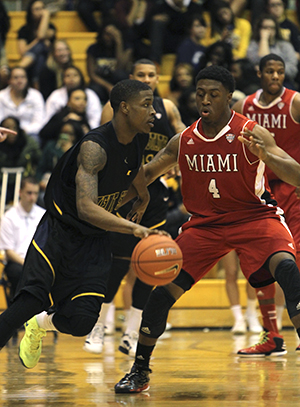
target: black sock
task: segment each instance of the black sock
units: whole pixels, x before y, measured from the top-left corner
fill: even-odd
[[[136,354],[135,359],[135,365],[136,365],[144,370],[149,370],[150,357],[151,357],[153,349],[154,349],[155,345],[150,346],[144,345],[138,342]]]
[[[7,342],[11,337],[15,331],[21,327],[26,321],[30,319],[36,314],[40,313],[43,309],[43,305],[39,299],[32,295],[26,292],[22,292],[16,299],[0,316],[0,348],[4,347]]]

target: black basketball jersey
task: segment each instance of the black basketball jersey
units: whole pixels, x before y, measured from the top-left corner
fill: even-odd
[[[129,187],[137,174],[142,162],[144,149],[148,141],[148,134],[140,134],[136,135],[132,142],[126,145],[119,143],[111,121],[101,126],[92,130],[86,135],[62,157],[53,171],[48,184],[45,195],[45,202],[46,208],[51,214],[65,223],[75,227],[80,230],[82,234],[97,234],[104,231],[86,222],[79,219],[76,206],[76,188],[75,179],[77,171],[77,158],[82,143],[90,140],[100,145],[106,152],[107,158],[107,162],[104,168],[98,174],[98,205],[109,212],[114,213],[122,201]]]
[[[154,97],[153,106],[156,112],[155,116],[154,125],[149,134],[149,140],[145,148],[143,156],[143,162],[146,163],[150,162],[159,151],[165,147],[174,134],[169,124],[169,122],[162,98],[160,97]],[[141,224],[148,227],[155,227],[159,226],[165,221],[168,208],[168,190],[158,178],[156,181],[149,185],[150,201],[142,219]],[[132,201],[123,207],[117,212],[124,218],[130,210],[132,205]]]

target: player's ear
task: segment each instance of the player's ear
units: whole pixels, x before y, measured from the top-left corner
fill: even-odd
[[[228,92],[227,99],[230,106],[231,103],[233,94],[231,91],[229,94]]]
[[[262,74],[260,70],[258,70],[257,73],[258,78],[261,78]]]
[[[127,115],[129,110],[128,108],[128,104],[124,101],[123,100],[120,104],[120,110],[126,115]]]

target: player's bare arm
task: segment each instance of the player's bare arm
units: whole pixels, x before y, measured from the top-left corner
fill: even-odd
[[[167,99],[163,99],[163,103],[166,110],[167,116],[170,124],[175,134],[178,133],[182,132],[186,127],[184,123],[182,122],[180,114],[178,109],[174,103],[171,100]]]
[[[294,120],[298,123],[300,123],[300,93],[297,93],[294,98],[292,103],[291,110],[291,115]]]
[[[177,163],[178,159],[178,154],[179,146],[180,134],[176,134],[175,136],[171,138],[166,147],[161,150],[151,161],[144,166],[147,185],[151,184],[155,179],[164,174],[174,167]]]
[[[300,164],[296,162],[293,158],[282,149],[278,147],[274,139],[269,131],[261,126],[256,125],[252,131],[246,128],[241,134],[243,136],[239,136],[239,140],[246,145],[249,150],[261,160],[283,181],[295,186],[300,186]]]
[[[238,113],[243,114],[242,110],[244,99],[241,99],[234,103],[234,104],[231,109]]]
[[[103,169],[107,161],[106,152],[98,144],[91,141],[87,141],[82,144],[78,158],[78,170],[76,176],[76,201],[78,214],[79,218],[95,226],[108,231],[116,231],[121,233],[132,234],[141,238],[148,236],[150,230],[137,224],[121,218],[119,218],[97,205],[98,191],[98,172]]]
[[[102,125],[112,120],[113,116],[113,109],[111,106],[111,104],[109,100],[104,106],[102,110],[101,116],[100,125]]]
[[[134,203],[130,212],[128,213],[126,218],[139,224],[148,205],[150,198],[149,192],[147,188],[143,166],[141,166],[139,171],[132,184],[136,191],[138,197]]]

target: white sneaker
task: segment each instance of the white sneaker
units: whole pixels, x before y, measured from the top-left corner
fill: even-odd
[[[110,322],[106,322],[104,328],[104,334],[107,335],[113,335],[115,332],[115,324]]]
[[[168,322],[167,321],[165,331],[168,331],[172,329],[172,324]]]
[[[250,332],[255,333],[259,333],[263,331],[263,329],[259,322],[258,318],[256,314],[252,315],[246,315],[246,318],[249,329]]]
[[[122,336],[119,348],[118,348],[121,352],[134,358],[135,356],[137,346],[138,338],[138,334],[135,330],[129,333],[131,334],[126,334],[126,333]]]
[[[104,327],[102,323],[98,324],[96,324],[93,329],[90,333],[86,338],[85,345],[84,343],[83,349],[88,352],[93,353],[99,354],[102,353],[103,346],[104,340]]]
[[[237,320],[231,330],[232,333],[236,335],[241,335],[246,333],[247,331],[247,327],[246,323],[244,319],[240,319],[238,320]]]

